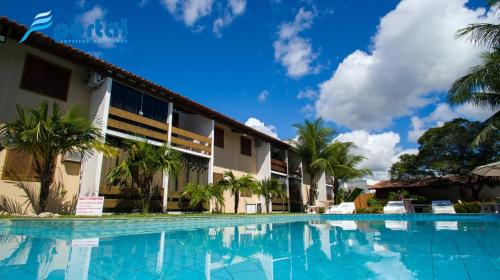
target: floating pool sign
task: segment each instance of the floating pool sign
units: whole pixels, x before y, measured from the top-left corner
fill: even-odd
[[[76,215],[79,216],[102,216],[104,200],[104,196],[79,196],[78,199],[76,210]]]

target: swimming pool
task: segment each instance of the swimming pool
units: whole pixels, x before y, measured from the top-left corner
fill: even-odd
[[[498,279],[500,270],[500,215],[360,215],[338,216],[297,215],[293,216],[268,216],[246,217],[142,219],[128,220],[0,220],[0,279],[211,279],[437,279]]]

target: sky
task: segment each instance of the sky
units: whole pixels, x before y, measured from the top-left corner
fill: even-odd
[[[293,124],[320,117],[336,132],[335,140],[355,142],[358,152],[367,158],[360,166],[374,170],[374,179],[387,179],[387,170],[401,153],[416,153],[418,137],[427,129],[457,117],[482,121],[492,114],[490,110],[466,105],[452,107],[446,103],[446,92],[453,81],[467,72],[469,68],[480,63],[481,48],[454,36],[457,30],[475,22],[496,22],[497,16],[485,6],[485,0],[375,0],[353,1],[331,0],[161,0],[98,1],[88,0],[47,1],[16,0],[0,2],[0,14],[29,26],[37,14],[50,11],[54,25],[40,32],[55,38],[58,24],[86,27],[97,19],[105,25],[127,19],[126,34],[118,33],[119,42],[105,35],[93,38],[92,42],[71,42],[73,46],[137,74],[280,139],[290,139],[297,136]]]

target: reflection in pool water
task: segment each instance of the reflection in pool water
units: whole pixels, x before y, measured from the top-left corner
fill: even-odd
[[[500,269],[500,221],[455,221],[357,220],[329,220],[313,218],[305,221],[279,222],[233,226],[216,226],[185,230],[172,230],[158,224],[143,231],[135,224],[133,232],[113,225],[113,230],[91,229],[79,230],[71,226],[0,226],[0,279],[331,279],[495,279]]]

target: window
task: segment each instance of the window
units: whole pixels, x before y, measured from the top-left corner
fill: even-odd
[[[57,65],[27,53],[25,60],[24,68],[21,80],[20,88],[26,90],[61,100],[66,102],[68,93],[71,75],[71,70]]]
[[[251,156],[252,154],[252,141],[251,139],[244,136],[241,136],[240,141],[241,153],[242,155]]]
[[[26,153],[19,150],[14,149],[12,150],[7,150],[6,157],[2,174],[2,180],[25,181],[38,181],[34,168],[34,159],[32,155]]]
[[[157,98],[127,86],[115,81],[113,81],[112,85],[110,106],[124,110],[132,113],[141,115],[147,118],[155,120],[163,123],[167,123],[168,113],[168,103]]]
[[[224,130],[223,128],[215,127],[214,130],[214,144],[215,146],[220,148],[224,148]]]

